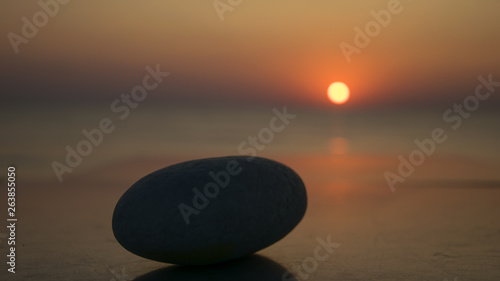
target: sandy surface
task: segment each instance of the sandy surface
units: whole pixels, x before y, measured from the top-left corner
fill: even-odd
[[[289,165],[302,175],[308,189],[309,207],[304,219],[292,233],[282,240],[252,257],[213,267],[187,268],[145,260],[126,251],[115,241],[111,229],[111,217],[115,204],[123,192],[136,180],[146,173],[179,160],[175,159],[135,159],[121,164],[104,167],[83,176],[69,178],[63,185],[25,183],[20,179],[18,193],[18,242],[16,275],[7,274],[5,269],[0,274],[1,280],[280,280],[293,278],[287,271],[291,271],[298,280],[500,280],[500,184],[495,181],[439,177],[433,176],[436,171],[420,172],[392,192],[384,182],[382,174],[387,167],[393,165],[394,160],[376,156],[350,157],[288,156],[275,158]],[[314,253],[319,244],[317,239],[330,240],[341,245],[321,261],[314,258]],[[461,169],[461,162],[436,158],[425,167],[439,167],[441,176],[454,169]],[[477,178],[486,178],[489,167],[480,167]],[[1,243],[2,252],[6,252],[6,243]],[[463,164],[463,168],[474,166]]]

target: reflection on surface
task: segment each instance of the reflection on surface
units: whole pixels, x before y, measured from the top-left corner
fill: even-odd
[[[170,266],[150,272],[135,279],[134,281],[150,281],[169,280],[173,281],[182,280],[191,280],[195,281],[200,280],[206,281],[215,280],[225,281],[223,280],[240,281],[252,280],[259,281],[279,281],[283,280],[290,281],[296,281],[297,279],[283,267],[279,264],[267,258],[257,255],[251,255],[251,256],[233,261],[210,266]]]
[[[350,146],[349,142],[346,138],[340,137],[334,137],[336,138],[331,138],[329,142],[329,150],[331,154],[336,155],[344,155],[348,154]]]

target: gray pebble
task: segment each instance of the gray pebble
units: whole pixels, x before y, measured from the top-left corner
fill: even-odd
[[[274,244],[288,234],[300,221],[304,215],[307,205],[307,197],[305,187],[301,179],[293,170],[282,164],[265,158],[240,156],[223,157],[195,160],[172,165],[154,172],[142,178],[124,193],[115,207],[112,224],[114,234],[119,243],[127,250],[139,256],[162,262],[186,265],[203,265],[219,263],[248,255]]]

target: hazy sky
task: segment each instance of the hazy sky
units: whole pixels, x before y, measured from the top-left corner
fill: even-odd
[[[162,69],[171,73],[162,86],[150,95],[151,99],[169,100],[297,103],[315,105],[327,105],[326,89],[333,81],[344,81],[352,90],[351,105],[411,103],[455,102],[474,92],[478,76],[492,74],[500,81],[500,23],[498,19],[500,1],[491,0],[473,1],[401,1],[396,14],[392,14],[390,22],[372,37],[370,43],[351,56],[349,64],[339,45],[343,42],[355,46],[355,26],[362,29],[374,19],[371,11],[387,10],[389,5],[399,1],[276,1],[244,1],[223,14],[222,21],[211,0],[199,1],[162,1],[152,0],[130,1],[70,1],[62,6],[34,36],[18,46],[17,55],[8,36],[10,32],[23,36],[23,16],[33,23],[33,15],[42,9],[37,1],[9,1],[0,2],[2,43],[0,47],[2,97],[9,99],[15,97],[30,100],[111,100],[138,84],[145,74],[144,67],[160,64]]]

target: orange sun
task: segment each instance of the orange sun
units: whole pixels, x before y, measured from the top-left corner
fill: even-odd
[[[345,84],[341,82],[335,82],[330,85],[327,92],[328,93],[328,97],[332,103],[337,104],[344,104],[349,99],[350,93],[349,89],[346,84]]]

